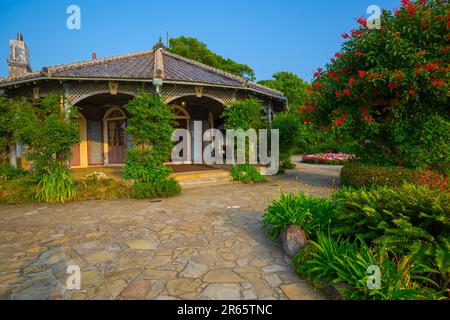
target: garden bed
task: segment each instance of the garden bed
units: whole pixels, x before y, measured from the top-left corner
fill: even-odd
[[[317,164],[336,165],[343,165],[349,162],[349,161],[353,161],[357,159],[356,158],[354,154],[336,153],[318,153],[320,154],[304,155],[302,161],[302,162],[307,163]]]
[[[302,193],[297,195],[291,194],[282,196],[268,207],[263,218],[263,225],[271,238],[282,238],[286,254],[295,255],[295,269],[301,277],[308,280],[317,288],[338,299],[379,299],[383,300],[412,299],[450,299],[450,267],[450,193],[424,186],[404,185],[398,188],[384,187],[369,189],[344,189],[335,193],[330,199],[324,198],[310,197]],[[371,277],[375,268],[379,268],[381,277],[377,280]]]

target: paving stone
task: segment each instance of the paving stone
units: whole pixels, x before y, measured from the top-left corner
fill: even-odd
[[[174,271],[162,270],[146,270],[139,276],[143,279],[152,280],[167,280],[175,278],[176,274],[178,273]]]
[[[319,294],[314,292],[310,287],[305,284],[299,283],[293,283],[295,284],[283,285],[282,284],[281,289],[287,297],[291,300],[314,300],[322,298]]]
[[[133,241],[128,241],[127,244],[128,245],[130,249],[137,250],[155,250],[158,246],[158,242],[153,240],[131,240]]]
[[[142,280],[137,280],[139,281],[134,281],[129,284],[120,294],[121,299],[122,298],[129,299],[145,299],[150,290],[151,283],[150,281]]]
[[[176,278],[178,279],[169,280],[167,283],[166,287],[169,294],[169,295],[174,296],[184,295],[185,294],[195,292],[199,285],[190,279],[184,278]]]
[[[232,271],[228,269],[216,269],[211,271],[210,271],[204,276],[203,281],[209,283],[230,283],[243,282],[244,280],[238,275]]]
[[[199,263],[195,261],[191,260],[192,261],[189,261],[184,269],[180,274],[180,276],[188,278],[199,278],[205,274],[208,270],[208,266],[207,264]]]
[[[91,264],[96,264],[113,260],[113,257],[108,251],[104,250],[105,251],[101,251],[90,254],[84,257],[87,262]]]
[[[7,299],[134,299],[270,299],[286,299],[290,298],[309,299],[324,298],[295,274],[291,259],[284,254],[280,242],[267,238],[261,229],[261,220],[265,209],[272,199],[279,198],[280,190],[287,192],[301,191],[319,196],[327,196],[332,193],[331,180],[339,177],[339,167],[300,164],[298,170],[289,170],[281,177],[269,177],[277,187],[272,187],[267,184],[255,185],[236,184],[217,186],[214,193],[202,187],[184,190],[182,195],[164,200],[157,204],[135,200],[75,202],[57,205],[0,206],[0,284],[0,299]],[[67,264],[79,265],[82,270],[80,291],[64,291]]]
[[[239,285],[235,284],[221,284],[215,283],[207,286],[201,294],[201,296],[208,298],[212,300],[238,300],[241,298]]]

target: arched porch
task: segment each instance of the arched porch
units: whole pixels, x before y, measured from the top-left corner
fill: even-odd
[[[84,98],[75,104],[79,111],[80,115],[80,144],[72,147],[71,168],[83,168],[99,166],[112,166],[123,165],[125,158],[125,151],[131,145],[131,141],[125,131],[127,115],[124,107],[134,96],[127,93],[118,93],[114,96],[109,93],[100,93]]]
[[[120,92],[115,95],[108,93],[97,93],[78,101],[75,105],[80,113],[80,143],[72,148],[71,168],[83,168],[105,166],[122,166],[125,161],[125,155],[126,149],[132,146],[132,140],[125,132],[128,116],[124,107],[135,95]],[[201,145],[202,151],[206,145],[202,140],[203,132],[211,128],[223,129],[223,123],[221,116],[224,106],[220,100],[209,96],[198,97],[194,95],[184,95],[165,102],[173,109],[177,122],[177,128],[187,129],[191,134],[192,139],[187,152],[192,155],[191,162],[196,161],[195,155],[197,146]],[[194,135],[194,122],[197,122],[197,132],[199,123],[201,123],[201,131]],[[174,168],[174,172],[182,169],[181,168]],[[168,165],[174,165],[169,160]]]

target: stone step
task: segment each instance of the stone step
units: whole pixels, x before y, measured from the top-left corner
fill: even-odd
[[[181,187],[185,189],[192,188],[205,187],[205,186],[209,187],[218,185],[222,185],[232,183],[232,177],[229,171],[217,169],[217,170],[194,171],[192,172],[174,173],[172,176],[180,183]]]
[[[227,171],[221,170],[212,170],[208,171],[189,172],[183,173],[174,173],[172,176],[178,181],[190,180],[194,180],[208,178],[214,178],[231,177],[231,173]]]
[[[229,184],[233,182],[231,178],[232,177],[224,177],[222,178],[204,178],[200,179],[184,180],[179,182],[182,188],[184,189],[191,188],[204,187],[208,187],[222,185]]]

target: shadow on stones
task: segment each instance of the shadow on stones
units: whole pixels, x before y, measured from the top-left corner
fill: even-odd
[[[45,300],[58,297],[66,286],[67,270],[66,256],[64,253],[60,244],[47,243],[43,245],[47,249],[41,251],[37,258],[26,262],[20,269],[20,281],[12,284],[11,289],[6,295],[5,299],[16,300]]]

